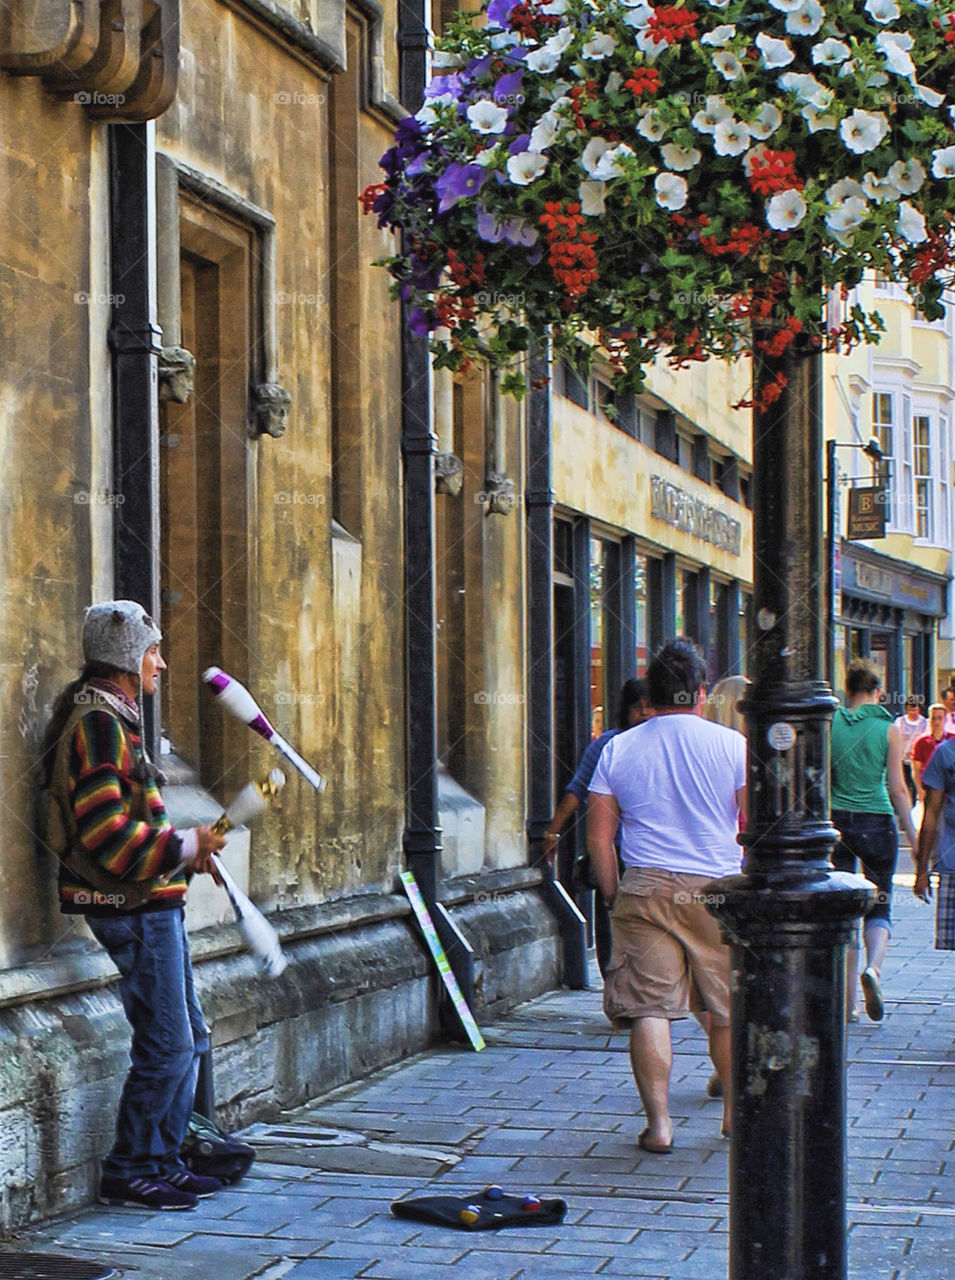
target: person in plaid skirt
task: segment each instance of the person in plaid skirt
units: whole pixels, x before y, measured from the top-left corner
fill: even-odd
[[[935,751],[922,776],[925,794],[923,819],[919,834],[914,891],[917,897],[928,903],[931,896],[930,875],[934,870],[938,877],[936,917],[935,950],[955,950],[955,739],[945,739]],[[941,832],[934,867],[931,860],[941,822]]]

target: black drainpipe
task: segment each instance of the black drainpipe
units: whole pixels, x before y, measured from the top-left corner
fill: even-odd
[[[527,483],[526,494],[528,599],[527,640],[529,656],[528,691],[528,830],[530,862],[542,869],[544,899],[557,921],[561,937],[563,964],[562,982],[573,990],[587,987],[586,920],[556,877],[554,868],[541,859],[542,839],[554,810],[554,753],[553,590],[553,491],[551,487],[551,412],[550,367],[546,350],[537,350],[531,358],[529,374],[534,385],[529,395],[527,419]]]
[[[474,1006],[474,953],[438,899],[442,849],[437,796],[437,705],[436,660],[434,463],[437,441],[432,425],[430,358],[426,341],[411,334],[407,321],[407,307],[401,307],[402,368],[402,449],[404,468],[404,569],[407,719],[407,813],[403,845],[407,865],[416,878],[455,977],[469,1006]],[[421,107],[426,80],[429,33],[425,18],[427,0],[400,0],[398,41],[400,97],[409,113]],[[440,988],[440,1017],[447,1034],[458,1037],[458,1022]]]
[[[140,602],[154,619],[159,620],[159,551],[160,523],[158,459],[158,362],[161,346],[161,331],[156,323],[156,304],[151,268],[154,261],[151,197],[154,187],[149,167],[155,162],[146,124],[108,125],[110,177],[109,197],[112,315],[109,342],[112,358],[114,446],[114,595]],[[154,760],[159,756],[159,717],[151,696],[144,700],[146,740]]]

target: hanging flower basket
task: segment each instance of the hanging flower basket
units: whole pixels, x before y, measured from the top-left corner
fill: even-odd
[[[522,392],[521,358],[535,335],[549,328],[559,349],[580,353],[582,334],[603,346],[625,388],[641,389],[646,366],[663,353],[676,365],[712,357],[731,360],[758,348],[779,357],[796,336],[826,350],[878,339],[882,318],[855,305],[837,326],[826,328],[824,291],[855,286],[867,270],[903,284],[923,317],[937,319],[955,255],[955,0],[703,0],[669,5],[637,0],[490,0],[483,25],[464,17],[439,44],[424,106],[399,125],[394,145],[381,160],[386,179],[363,193],[364,207],[401,235],[401,250],[385,261],[415,332],[429,335],[437,364],[458,370],[476,359],[504,371],[504,389]]]

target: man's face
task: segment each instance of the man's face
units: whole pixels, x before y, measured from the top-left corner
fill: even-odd
[[[952,713],[955,709],[955,691],[946,690],[942,697],[942,701],[945,707],[946,713]]]
[[[155,694],[157,677],[160,671],[167,669],[166,665],[160,653],[158,644],[149,647],[144,657],[142,667],[142,693],[147,694]]]
[[[914,703],[906,704],[905,712],[908,719],[913,721],[917,719],[919,714],[919,706]]]
[[[930,714],[930,730],[934,737],[941,737],[944,728],[945,714],[944,710],[933,710]]]

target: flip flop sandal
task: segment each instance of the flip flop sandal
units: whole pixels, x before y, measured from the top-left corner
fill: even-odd
[[[670,1155],[673,1151],[673,1144],[672,1140],[669,1144],[661,1144],[653,1142],[649,1139],[649,1130],[647,1127],[639,1136],[637,1140],[637,1144],[640,1149],[650,1154],[665,1155]]]

